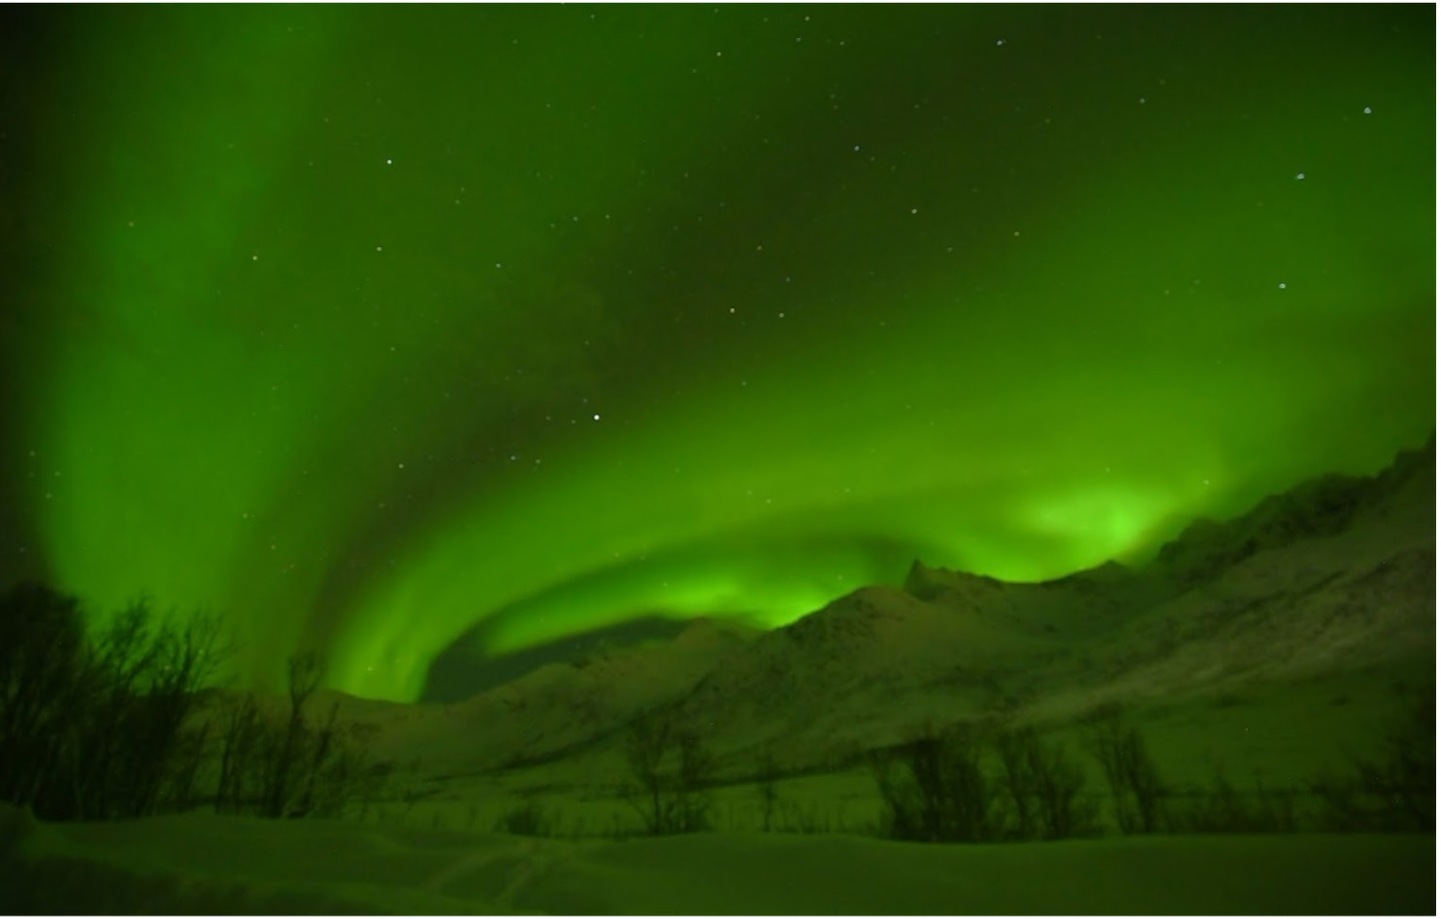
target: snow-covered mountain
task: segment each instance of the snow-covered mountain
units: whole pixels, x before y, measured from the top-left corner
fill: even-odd
[[[1196,521],[1145,565],[1134,569],[1112,562],[1045,583],[1010,583],[915,562],[903,585],[864,587],[783,628],[757,634],[724,622],[701,620],[671,642],[610,652],[570,664],[553,664],[461,703],[376,709],[355,716],[384,721],[380,753],[421,761],[433,774],[462,774],[605,750],[637,713],[661,706],[671,708],[682,727],[703,734],[724,765],[749,761],[763,744],[794,767],[822,767],[905,735],[927,721],[941,724],[986,714],[1052,723],[1071,718],[1104,701],[1135,703],[1220,691],[1233,683],[1292,679],[1435,654],[1435,440],[1372,477],[1325,476],[1263,500],[1247,514],[1226,522]]]
[[[358,699],[333,692],[318,693],[311,707],[318,712],[340,700],[343,720],[373,723],[379,727],[374,749],[379,758],[416,763],[428,775],[463,775],[532,763],[581,750],[612,733],[641,712],[683,697],[719,662],[754,639],[756,631],[737,621],[696,619],[672,640],[596,652],[572,662],[545,664],[522,677],[461,702],[405,704]]]

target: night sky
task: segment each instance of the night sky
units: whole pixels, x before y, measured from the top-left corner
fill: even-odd
[[[912,559],[1021,581],[1055,577],[1114,558],[1142,560],[1194,515],[1224,516],[1319,472],[1372,473],[1435,428],[1435,7],[1407,7],[674,6],[9,8],[0,51],[0,359],[0,575],[41,578],[87,599],[96,622],[142,592],[163,609],[218,611],[233,630],[240,684],[275,689],[289,652],[315,646],[329,654],[331,686],[400,701],[420,696],[430,663],[463,637],[478,660],[645,617],[740,615],[767,626],[786,623],[863,584],[899,583]]]

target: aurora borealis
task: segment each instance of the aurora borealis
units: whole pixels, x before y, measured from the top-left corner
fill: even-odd
[[[1013,579],[1051,578],[1113,558],[1142,559],[1195,515],[1224,516],[1319,472],[1372,473],[1435,427],[1435,12],[1433,7],[640,6],[410,7],[49,7],[4,13],[0,333],[4,575],[41,577],[88,599],[97,617],[144,592],[163,608],[216,610],[234,631],[240,682],[273,688],[295,648],[323,648],[333,687],[376,698],[416,699],[435,656],[480,625],[486,653],[502,653],[641,616],[742,615],[770,626],[787,622],[862,584],[900,581],[911,559]]]

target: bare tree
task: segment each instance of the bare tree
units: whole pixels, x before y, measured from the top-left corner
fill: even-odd
[[[36,583],[20,583],[0,596],[0,799],[35,806],[55,762],[76,702],[75,681],[86,652],[79,600]]]
[[[252,780],[262,771],[264,726],[258,704],[253,696],[245,695],[231,700],[223,706],[218,721],[218,728],[221,738],[221,751],[215,809],[222,812],[241,813],[252,795],[258,798],[264,785]]]
[[[710,798],[704,790],[712,780],[714,769],[714,759],[705,748],[699,735],[691,732],[683,732],[678,736],[679,763],[675,779],[671,818],[672,830],[684,833],[699,832],[710,828]]]
[[[1032,732],[1025,749],[1030,777],[1030,791],[1035,797],[1035,816],[1043,839],[1055,840],[1097,832],[1095,805],[1080,796],[1085,784],[1084,773],[1080,765],[1069,757],[1062,746],[1047,746]]]
[[[266,797],[264,815],[277,818],[286,816],[292,794],[297,783],[296,771],[302,760],[302,753],[306,738],[305,704],[318,687],[321,676],[321,667],[318,655],[312,651],[292,655],[288,660],[287,688],[290,704],[289,720],[274,760]]]
[[[647,833],[657,836],[668,831],[666,802],[667,788],[662,766],[670,740],[671,723],[669,719],[657,713],[648,713],[632,721],[626,732],[624,754],[630,774],[640,787],[631,790]]]
[[[1036,773],[1037,759],[1033,752],[1039,742],[1033,729],[1004,731],[995,736],[994,747],[1002,767],[1000,782],[1009,797],[1016,823],[1009,833],[1015,838],[1029,839],[1034,837],[1036,823],[1033,804],[1037,796],[1038,777]]]
[[[763,831],[770,832],[772,828],[772,822],[779,798],[777,783],[779,776],[779,768],[774,748],[767,746],[761,750],[758,759],[758,768],[756,789],[761,801]]]
[[[1161,829],[1162,809],[1166,788],[1138,730],[1124,723],[1120,706],[1110,705],[1099,708],[1088,721],[1087,748],[1102,766],[1112,793],[1118,826],[1125,833],[1154,833]]]
[[[920,841],[977,842],[995,839],[998,831],[996,805],[1001,792],[981,768],[982,732],[978,726],[963,724],[942,733],[927,725],[913,740],[872,756],[873,771],[885,806],[883,833],[889,837]]]
[[[322,779],[324,771],[337,743],[337,722],[339,703],[335,702],[331,707],[327,720],[315,738],[313,755],[307,771],[304,789],[296,809],[299,816],[311,813],[314,808],[317,782]]]
[[[0,797],[31,805],[39,815],[53,819],[100,819],[141,816],[166,807],[184,806],[203,745],[204,735],[188,733],[186,723],[202,685],[216,662],[217,619],[197,614],[181,625],[175,618],[157,623],[144,599],[129,604],[89,641],[77,601],[38,585],[20,585],[0,597]]]
[[[697,733],[676,731],[669,713],[657,711],[642,715],[630,724],[625,734],[624,754],[633,782],[625,785],[621,791],[641,817],[644,830],[649,835],[695,832],[708,828],[711,802],[704,790],[711,780],[715,763]],[[672,768],[665,767],[668,759],[675,761]]]

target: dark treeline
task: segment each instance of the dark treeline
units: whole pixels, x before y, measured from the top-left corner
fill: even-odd
[[[144,600],[131,603],[101,628],[89,630],[80,600],[39,584],[22,583],[0,594],[0,798],[50,820],[124,819],[197,808],[264,817],[340,816],[354,803],[363,808],[387,792],[393,766],[370,757],[368,725],[343,724],[336,704],[317,717],[313,712],[324,665],[313,653],[289,658],[286,696],[273,700],[204,688],[228,655],[215,617],[157,618]],[[1302,830],[1353,832],[1435,832],[1435,698],[1433,689],[1403,694],[1404,709],[1378,756],[1352,759],[1350,771],[1320,776],[1306,788],[1235,787],[1219,767],[1209,788],[1182,790],[1163,779],[1139,730],[1113,705],[1096,710],[1079,725],[1083,747],[1105,783],[1101,793],[1087,793],[1086,770],[1062,743],[1045,741],[1033,730],[992,719],[939,730],[923,728],[903,743],[868,753],[882,807],[875,831],[888,838],[938,842],[1053,840],[1101,833],[1103,808],[1122,833],[1284,832]],[[649,836],[710,830],[716,764],[701,735],[679,729],[673,712],[658,710],[638,716],[620,732],[629,779],[620,790]],[[766,830],[783,804],[776,783],[784,776],[772,753],[761,751],[755,778]],[[529,799],[500,819],[497,829],[543,835],[553,831],[554,818]]]
[[[1218,765],[1208,788],[1181,791],[1163,778],[1139,729],[1127,721],[1120,706],[1106,705],[1094,710],[1081,724],[1084,749],[1100,769],[1113,825],[1123,833],[1435,832],[1436,729],[1434,688],[1400,693],[1402,711],[1389,732],[1381,757],[1352,758],[1350,772],[1321,774],[1307,788],[1269,787],[1258,779],[1252,788],[1236,787]],[[936,842],[987,842],[1061,839],[1102,833],[1100,802],[1085,793],[1085,770],[1061,745],[1047,745],[1033,730],[992,723],[962,724],[943,731],[923,727],[911,741],[871,753],[872,768],[883,803],[880,834],[889,838]]]
[[[297,655],[289,661],[288,706],[268,710],[251,694],[227,696],[204,688],[226,656],[217,618],[197,614],[182,622],[157,620],[146,601],[135,601],[95,632],[88,631],[80,600],[39,584],[22,582],[0,595],[0,800],[30,808],[42,820],[95,820],[131,818],[210,805],[219,811],[270,817],[337,815],[350,800],[376,793],[389,772],[389,765],[371,762],[359,726],[340,726],[335,707],[318,723],[306,715],[306,705],[320,684],[321,662],[313,655]]]

